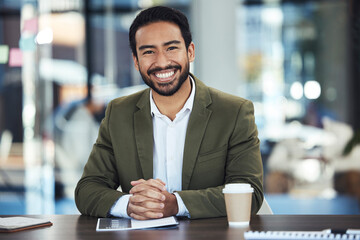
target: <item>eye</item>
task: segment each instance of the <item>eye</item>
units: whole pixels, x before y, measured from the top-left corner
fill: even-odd
[[[153,54],[154,52],[150,50],[143,52],[143,55]]]
[[[168,52],[169,51],[177,49],[179,49],[175,46],[171,46],[168,48]]]

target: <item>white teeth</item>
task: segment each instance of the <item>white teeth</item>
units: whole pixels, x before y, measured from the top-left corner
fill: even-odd
[[[154,74],[157,76],[155,77],[162,78],[167,78],[172,76],[173,74],[174,76],[174,71],[170,71],[172,72],[162,73],[158,73]]]

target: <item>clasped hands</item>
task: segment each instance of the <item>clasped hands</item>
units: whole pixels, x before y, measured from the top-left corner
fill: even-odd
[[[165,183],[159,179],[148,179],[150,180],[139,179],[131,182],[132,188],[129,193],[133,195],[129,199],[127,210],[128,215],[133,218],[139,220],[153,219],[171,216],[176,215],[178,211],[178,206],[177,201],[175,195],[170,193],[166,191]]]

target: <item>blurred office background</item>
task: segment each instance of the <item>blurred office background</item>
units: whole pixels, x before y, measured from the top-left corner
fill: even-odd
[[[355,0],[157,0],[0,0],[0,201],[0,214],[78,214],[74,202],[73,192],[97,135],[97,131],[107,103],[115,97],[126,95],[144,88],[140,75],[134,68],[128,42],[128,29],[136,14],[143,8],[160,4],[176,8],[182,11],[189,17],[196,49],[196,59],[191,68],[192,72],[207,84],[227,92],[252,100],[255,106],[256,122],[258,127],[264,166],[264,184],[266,196],[275,214],[359,214],[360,198],[360,22],[360,2]]]

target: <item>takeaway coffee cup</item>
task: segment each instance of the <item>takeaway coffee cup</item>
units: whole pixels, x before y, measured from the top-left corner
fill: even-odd
[[[249,224],[251,211],[252,194],[254,190],[253,189],[250,184],[236,183],[226,184],[223,190],[224,195],[225,199],[226,208],[228,221],[229,226],[246,226]]]

